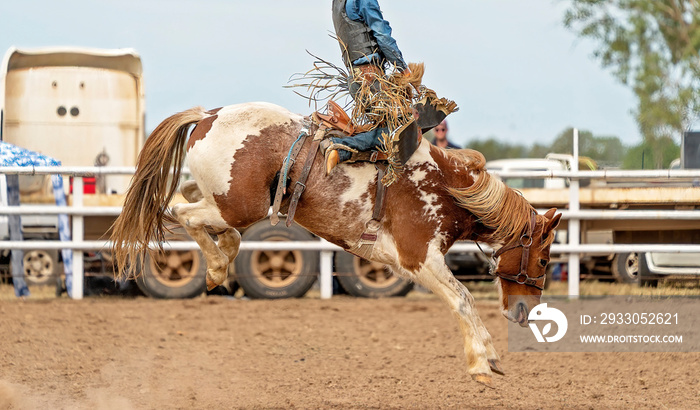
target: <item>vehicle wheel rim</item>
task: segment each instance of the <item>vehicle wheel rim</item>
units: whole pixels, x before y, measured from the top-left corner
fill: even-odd
[[[54,262],[50,255],[47,252],[38,250],[33,250],[25,253],[23,260],[23,268],[25,276],[34,283],[43,283],[49,281],[54,271]]]
[[[639,255],[635,253],[631,253],[626,256],[625,262],[625,268],[624,272],[629,278],[633,279],[637,278],[639,270]]]
[[[156,280],[169,287],[180,287],[186,285],[194,279],[200,267],[200,259],[197,251],[168,251],[157,255],[149,260],[149,264],[150,270]]]
[[[401,279],[392,273],[385,265],[380,263],[366,260],[358,257],[354,257],[353,264],[354,269],[360,281],[368,287],[377,288],[386,288],[392,286]]]
[[[302,272],[303,258],[301,251],[297,250],[268,250],[264,251],[253,251],[251,258],[251,267],[252,273],[264,286],[272,288],[280,288],[285,287],[296,281]],[[265,239],[271,241],[284,241],[288,238],[275,237]]]

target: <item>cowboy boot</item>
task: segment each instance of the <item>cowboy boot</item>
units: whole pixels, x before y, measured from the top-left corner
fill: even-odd
[[[353,153],[357,153],[358,151],[342,144],[334,143],[330,139],[322,141],[320,148],[324,154],[324,158],[326,166],[326,176],[341,162],[348,161]],[[338,150],[346,151],[341,154]]]
[[[329,175],[332,170],[338,165],[339,161],[339,155],[337,149],[328,149],[325,156],[326,170],[326,175]]]
[[[338,165],[339,161],[339,154],[337,150],[338,145],[333,143],[333,141],[329,138],[328,138],[321,141],[320,145],[320,149],[324,156],[324,162],[326,165],[326,175],[329,175],[333,168]]]
[[[425,133],[442,122],[450,113],[458,111],[457,105],[452,101],[445,98],[438,98],[434,91],[422,85],[420,88],[422,98],[413,107],[418,112],[417,121],[418,127],[421,128],[421,132]]]

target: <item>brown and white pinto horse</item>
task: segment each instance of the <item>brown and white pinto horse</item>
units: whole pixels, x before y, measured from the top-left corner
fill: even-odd
[[[486,242],[497,251],[496,270],[503,312],[508,319],[527,327],[528,311],[539,303],[549,251],[560,216],[553,209],[539,216],[524,198],[485,171],[483,155],[473,150],[443,150],[423,140],[396,181],[387,189],[385,213],[371,259],[389,265],[395,273],[429,289],[447,303],[458,319],[464,339],[468,373],[476,380],[490,386],[492,371],[502,374],[499,358],[490,335],[477,313],[472,296],[466,287],[454,278],[443,256],[457,239]],[[178,181],[186,147],[188,164],[197,186],[187,196],[191,203],[173,206],[172,214],[200,246],[207,261],[207,282],[210,287],[221,284],[227,278],[227,267],[238,253],[240,238],[237,228],[244,228],[266,217],[271,205],[270,187],[292,143],[300,133],[303,117],[270,103],[244,103],[210,111],[194,108],[174,115],[163,121],[149,137],[143,149],[121,214],[115,223],[112,236],[114,255],[121,274],[134,273],[134,262],[148,252],[150,242],[163,242],[169,203],[178,187],[169,181]],[[295,221],[313,233],[347,250],[356,244],[372,216],[377,178],[376,168],[370,163],[342,164],[326,177],[322,156],[318,155],[298,206]],[[290,171],[291,181],[296,181],[303,165],[297,162]],[[304,158],[311,144],[308,140],[298,158]],[[218,244],[213,241],[208,231],[218,233]],[[286,213],[288,204],[283,204],[281,212]],[[519,295],[509,303],[509,295]]]

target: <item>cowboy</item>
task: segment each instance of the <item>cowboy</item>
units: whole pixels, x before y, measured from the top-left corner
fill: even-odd
[[[375,95],[382,92],[379,79],[385,76],[385,67],[390,67],[401,73],[408,75],[410,71],[394,39],[391,35],[392,30],[388,22],[384,19],[377,0],[333,0],[332,13],[335,30],[341,46],[344,62],[351,72],[352,81],[349,85],[349,91],[356,102],[367,97],[363,90],[368,90]],[[369,151],[380,146],[380,137],[391,133],[386,124],[375,124],[376,128],[345,138],[331,138],[332,145],[326,151],[326,170],[328,174],[338,163],[350,160],[353,152]],[[372,110],[372,103],[366,101],[369,110]]]

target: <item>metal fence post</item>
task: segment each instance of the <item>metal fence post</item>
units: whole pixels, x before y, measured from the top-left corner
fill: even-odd
[[[320,268],[319,283],[320,287],[321,299],[331,299],[333,292],[332,282],[333,258],[334,252],[332,251],[324,250],[320,252]],[[328,241],[323,240],[324,243]]]
[[[570,246],[575,247],[580,244],[580,220],[576,214],[580,211],[579,184],[579,178],[571,178],[569,189],[569,209],[572,214],[568,222],[568,241]],[[571,297],[578,297],[579,293],[580,269],[580,254],[572,251],[569,255],[568,270],[568,292]],[[579,136],[578,129],[573,129],[573,159],[570,170],[574,173],[578,173],[579,155]]]
[[[84,294],[84,274],[83,251],[78,249],[73,249],[73,264],[71,298],[76,299],[82,299]],[[82,214],[74,214],[72,217],[72,243],[74,244],[83,242],[84,237],[84,218]],[[73,180],[73,196],[72,207],[83,208],[83,201],[84,189],[82,176],[76,176]]]

